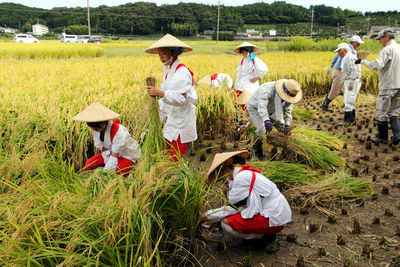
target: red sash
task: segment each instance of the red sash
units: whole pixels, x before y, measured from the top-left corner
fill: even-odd
[[[111,143],[112,143],[115,136],[119,129],[120,120],[118,119],[114,121],[111,127],[110,134]]]
[[[252,171],[252,180],[250,185],[249,194],[250,196],[250,192],[251,193],[255,182],[256,176],[255,172],[260,173],[261,173],[261,170],[251,167],[248,164],[241,167],[243,168],[237,172],[239,173],[243,171],[247,171],[246,170]]]
[[[182,64],[178,64],[178,66],[176,68],[174,73],[176,73],[176,72],[180,67],[184,67],[188,69],[192,77],[192,87],[194,84],[194,80],[193,76],[194,78],[194,73],[188,68],[183,64],[181,63]],[[166,81],[168,74],[167,72],[165,79]]]

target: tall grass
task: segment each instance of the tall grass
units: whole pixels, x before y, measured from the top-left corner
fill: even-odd
[[[133,171],[131,179],[95,171],[85,176],[76,173],[72,161],[63,161],[64,149],[60,141],[58,146],[40,154],[12,148],[10,154],[0,150],[0,219],[0,261],[2,265],[31,266],[164,266],[189,259],[196,248],[196,230],[198,226],[200,209],[207,194],[199,176],[193,170],[190,165],[184,169],[173,163],[160,157],[146,172],[140,166]]]

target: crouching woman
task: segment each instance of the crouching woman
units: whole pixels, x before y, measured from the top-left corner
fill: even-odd
[[[261,174],[260,170],[253,168],[246,164],[245,160],[249,153],[246,151],[233,152],[217,154],[207,175],[229,180],[229,190],[227,194],[228,206],[224,206],[220,208],[207,211],[205,215],[206,219],[213,224],[221,221],[221,227],[225,232],[234,236],[248,240],[255,239],[275,238],[276,234],[282,231],[287,223],[291,222],[291,210],[287,201],[273,182]]]
[[[110,121],[119,117],[119,114],[116,113],[96,102],[94,103],[74,117],[73,120],[86,122],[93,131],[94,146],[102,151],[102,153],[95,155],[86,161],[84,170],[88,170],[95,169],[102,166],[104,171],[111,171],[128,177],[129,172],[138,161],[141,155],[140,146],[131,136],[127,129],[120,124],[119,120]]]

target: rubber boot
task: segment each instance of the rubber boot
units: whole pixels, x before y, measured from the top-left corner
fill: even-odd
[[[337,124],[340,126],[343,126],[347,124],[350,124],[351,122],[352,114],[351,110],[350,112],[345,112],[344,119],[341,123]]]
[[[391,116],[393,117],[390,117],[391,129],[392,127],[393,135],[392,139],[389,143],[389,146],[394,145],[396,146],[397,145],[400,143],[400,122],[399,117],[395,116]]]
[[[350,121],[352,123],[356,121],[356,114],[355,109],[353,109],[352,114]]]
[[[386,120],[385,122],[377,121],[378,130],[379,132],[379,136],[376,138],[372,139],[373,142],[381,142],[381,143],[389,140],[388,137],[388,123]]]
[[[262,137],[259,137],[255,135],[254,138],[255,141],[253,145],[253,155],[252,159],[255,160],[261,159],[262,155]]]
[[[329,105],[331,101],[331,100],[328,99],[328,95],[327,95],[322,105],[322,108],[323,110],[332,112],[333,110],[334,109],[330,109],[329,106]]]

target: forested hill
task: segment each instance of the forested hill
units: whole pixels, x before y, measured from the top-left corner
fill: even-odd
[[[201,33],[205,30],[216,29],[217,21],[218,6],[192,3],[181,3],[174,5],[164,5],[158,6],[154,3],[144,2],[137,2],[111,7],[104,5],[94,8],[90,8],[90,21],[92,32],[103,34],[123,34],[146,35],[156,33],[179,32],[183,35]],[[249,4],[237,7],[225,6],[220,6],[220,31],[228,30],[237,32],[243,30],[245,24],[266,25],[266,24],[289,25],[300,23],[309,23],[311,19],[311,8],[289,4],[283,1],[270,4],[262,3]],[[48,27],[56,33],[62,32],[64,28],[70,31],[87,31],[87,7],[81,7],[72,8],[62,7],[54,8],[50,10],[30,7],[12,3],[0,3],[0,25],[18,29],[23,32],[31,31],[31,25],[38,22]],[[357,27],[361,30],[366,30],[367,24],[366,18],[370,17],[369,25],[388,25],[388,23],[395,25],[400,18],[398,11],[386,12],[365,13],[321,5],[315,5],[314,10],[314,22],[318,25],[335,27],[349,25],[353,28]]]

